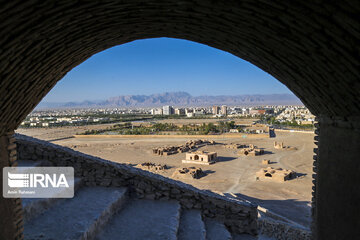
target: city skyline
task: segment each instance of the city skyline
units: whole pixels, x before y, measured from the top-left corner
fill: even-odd
[[[257,94],[293,94],[288,88],[270,75],[248,62],[226,52],[201,44],[185,40],[166,38],[156,38],[136,41],[114,47],[94,55],[68,73],[50,92],[41,102],[60,102],[94,100],[106,99],[110,97],[122,95],[148,95],[163,92],[172,92],[185,91],[194,96],[209,95],[234,95]]]

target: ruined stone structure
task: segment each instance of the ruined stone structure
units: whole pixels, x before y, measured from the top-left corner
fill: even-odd
[[[279,182],[283,182],[287,180],[289,180],[295,177],[296,177],[296,173],[293,171],[280,168],[276,168],[268,167],[269,168],[264,168],[256,172],[256,178],[259,180],[270,180]]]
[[[259,149],[255,146],[251,144],[250,143],[249,147],[244,148],[239,151],[238,152],[239,155],[250,156],[256,156],[264,154],[264,150],[263,149]]]
[[[202,170],[201,168],[192,167],[188,167],[186,168],[179,168],[175,170],[172,176],[172,178],[179,179],[187,178],[194,179],[199,179],[204,176],[205,176],[205,174]]]
[[[234,143],[228,143],[230,144],[225,144],[224,147],[228,149],[236,149],[243,148],[247,147],[247,145]]]
[[[283,149],[284,147],[283,142],[279,142],[279,143],[275,141],[274,144],[274,148],[277,149]]]
[[[179,147],[173,146],[169,146],[171,147],[164,147],[154,148],[153,150],[153,154],[162,156],[166,156],[178,153],[179,152],[187,151],[190,149],[187,147],[183,147],[177,146]]]
[[[270,164],[270,160],[264,159],[263,161],[262,159],[262,164],[266,165]]]
[[[274,144],[274,148],[276,149],[287,150],[297,150],[297,148],[295,147],[288,146],[284,146],[284,143],[282,142],[276,142],[275,140]]]
[[[360,153],[360,97],[359,78],[360,74],[359,25],[360,6],[358,0],[330,1],[232,1],[185,0],[180,2],[171,0],[160,1],[93,1],[83,2],[59,0],[54,5],[52,1],[26,1],[14,0],[0,2],[0,21],[1,25],[0,56],[1,64],[0,99],[0,167],[8,166],[16,162],[16,153],[11,152],[11,135],[21,122],[61,78],[68,72],[94,54],[114,46],[135,40],[156,37],[171,37],[185,39],[205,44],[228,52],[252,63],[273,76],[289,88],[309,109],[317,118],[315,143],[319,146],[314,151],[313,197],[312,201],[313,239],[356,239],[359,235],[358,213],[353,209],[359,209],[360,190],[355,182],[360,182],[358,157]],[[0,234],[3,239],[21,238],[21,216],[18,202],[0,197]]]
[[[192,163],[205,165],[209,165],[215,163],[217,158],[217,154],[218,153],[214,152],[196,151],[194,152],[192,152],[186,153],[186,159],[181,161],[183,162],[181,163]]]
[[[264,133],[269,133],[270,129],[269,126],[267,126],[263,124],[255,123],[257,124],[254,124],[248,127],[245,127],[245,131],[248,132],[259,134]],[[259,110],[254,110],[257,111]]]
[[[136,167],[141,169],[153,172],[165,171],[164,170],[168,169],[167,165],[157,164],[149,162],[144,162],[146,163],[137,164]]]
[[[171,155],[173,154],[187,152],[192,149],[196,149],[207,145],[211,145],[215,144],[215,141],[211,140],[188,140],[184,145],[174,146],[163,147],[155,148],[153,150],[153,154],[163,156]]]

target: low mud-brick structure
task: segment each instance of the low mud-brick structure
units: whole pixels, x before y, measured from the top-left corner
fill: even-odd
[[[171,146],[154,148],[152,149],[153,154],[162,156],[166,156],[179,153],[187,152],[193,149],[197,149],[204,146],[209,145],[214,145],[216,141],[203,139],[199,139],[197,140],[191,140],[187,141],[184,145],[175,146]]]
[[[199,179],[204,176],[206,175],[202,170],[201,168],[193,167],[190,167],[186,168],[177,168],[174,172],[172,176],[172,178],[177,179]]]
[[[224,144],[224,148],[230,149],[234,149],[245,148],[247,147],[247,145],[235,143],[230,143],[228,144]]]
[[[186,153],[186,159],[181,161],[183,162],[181,163],[193,163],[198,164],[209,165],[215,163],[217,158],[217,153],[215,152],[195,151],[197,152],[192,152]]]
[[[267,167],[269,168],[263,168],[257,172],[256,173],[256,179],[259,180],[270,180],[278,182],[283,182],[291,179],[296,177],[296,173],[293,171],[280,168],[275,169],[271,167]]]
[[[283,142],[276,142],[275,140],[274,144],[274,148],[276,149],[287,150],[297,150],[297,149],[296,147],[286,146],[285,146]]]
[[[264,154],[264,150],[262,149],[260,149],[255,146],[251,144],[250,143],[249,147],[245,148],[242,148],[238,153],[239,155],[250,156],[255,156],[262,155]]]

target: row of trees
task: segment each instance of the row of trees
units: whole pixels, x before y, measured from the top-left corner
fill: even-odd
[[[194,124],[177,125],[170,123],[159,123],[153,124],[149,126],[133,126],[131,122],[125,122],[113,125],[104,129],[94,130],[89,130],[82,134],[88,135],[95,134],[110,134],[133,135],[138,135],[165,134],[174,134],[197,135],[220,134],[229,132],[231,128],[232,129],[236,129],[243,134],[249,132],[241,126],[236,125],[234,121],[220,121],[215,124],[213,123],[204,123],[200,125]]]
[[[85,134],[101,134],[107,132],[109,132],[126,135],[138,135],[161,134],[168,134],[172,133],[177,134],[187,134],[191,135],[198,134],[203,135],[221,133],[229,132],[230,129],[236,128],[234,120],[229,122],[219,122],[218,124],[208,123],[209,124],[204,123],[200,125],[189,124],[181,126],[169,123],[157,123],[147,127],[143,126],[138,127],[134,127],[131,123],[119,124],[113,126],[109,128],[101,130],[93,130],[85,132]]]
[[[272,125],[276,127],[286,127],[294,129],[299,129],[304,130],[308,129],[310,130],[314,129],[314,125],[312,124],[298,124],[294,117],[291,121],[287,121],[281,122],[277,120],[276,120],[274,116],[270,117],[267,117],[262,119],[262,121]]]

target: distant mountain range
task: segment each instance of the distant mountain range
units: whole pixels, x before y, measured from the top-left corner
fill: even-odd
[[[158,107],[166,105],[179,106],[206,106],[217,105],[240,106],[269,105],[302,105],[301,101],[294,95],[290,94],[248,95],[242,95],[228,96],[224,95],[214,96],[192,96],[186,92],[166,92],[166,93],[147,95],[131,95],[112,97],[107,100],[93,101],[73,102],[59,103],[41,102],[36,108],[85,108],[108,107],[124,107],[128,108],[141,107]]]

